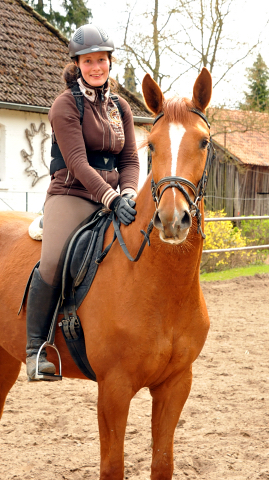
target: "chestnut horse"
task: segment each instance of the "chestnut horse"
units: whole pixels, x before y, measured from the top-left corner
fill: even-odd
[[[91,288],[78,311],[84,331],[87,355],[98,381],[98,418],[101,448],[100,479],[122,480],[124,476],[124,438],[130,401],[141,388],[148,387],[152,396],[152,453],[151,480],[167,480],[173,477],[173,438],[180,414],[189,394],[192,381],[192,364],[199,355],[206,339],[209,327],[208,314],[199,282],[199,270],[203,241],[201,232],[197,231],[197,216],[193,216],[194,196],[205,167],[210,138],[208,125],[203,115],[211,97],[212,85],[210,73],[204,67],[194,84],[192,101],[176,98],[165,100],[159,87],[147,73],[143,81],[143,93],[149,109],[158,117],[148,137],[148,144],[152,154],[152,171],[136,198],[137,214],[135,221],[129,227],[121,226],[122,235],[131,254],[135,255],[141,243],[141,230],[145,230],[153,216],[154,226],[150,239],[152,244],[146,247],[137,263],[130,263],[116,240],[108,255],[99,268]],[[25,326],[25,307],[19,317],[17,314],[27,280],[31,270],[40,257],[40,243],[28,237],[28,227],[34,216],[26,213],[0,212],[0,287],[1,309],[0,361],[0,413],[2,413],[6,396],[19,375],[21,362],[25,362],[26,331]],[[85,378],[72,361],[58,325],[55,342],[61,354],[63,375],[72,378]],[[104,243],[109,244],[113,235],[113,227],[109,226]],[[48,359],[57,363],[55,350],[48,348]],[[157,206],[152,199],[151,177],[154,181],[153,191]],[[203,203],[199,197],[198,204],[203,214]]]

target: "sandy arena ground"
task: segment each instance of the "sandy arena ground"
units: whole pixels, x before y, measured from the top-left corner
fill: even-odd
[[[211,329],[204,349],[194,365],[194,375],[192,391],[184,409],[175,434],[175,463],[174,478],[181,480],[269,480],[269,397],[268,392],[269,370],[269,339],[268,335],[269,315],[269,275],[258,275],[228,281],[202,284],[211,320]],[[0,480],[68,480],[99,479],[99,443],[96,410],[97,388],[94,382],[68,379],[55,383],[27,383],[24,368],[9,395],[0,427]],[[151,400],[147,389],[142,389],[132,401],[126,434],[125,457],[125,479],[150,480],[151,441],[150,425],[151,417]]]

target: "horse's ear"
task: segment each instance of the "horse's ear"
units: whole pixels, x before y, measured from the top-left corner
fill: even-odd
[[[196,80],[193,89],[193,96],[192,100],[196,108],[204,112],[209,103],[212,95],[212,78],[210,72],[204,67]]]
[[[146,74],[142,82],[142,89],[145,101],[147,106],[154,114],[158,115],[162,110],[164,99],[162,92],[160,88],[157,83],[153,80],[149,74]]]

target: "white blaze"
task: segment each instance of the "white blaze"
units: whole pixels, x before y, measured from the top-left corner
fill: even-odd
[[[177,165],[178,153],[183,136],[186,130],[183,126],[184,125],[179,124],[171,123],[169,127],[169,133],[171,145],[171,154],[172,158],[171,167],[171,176],[176,176],[177,169]],[[175,189],[173,188],[173,193],[175,198]],[[177,213],[175,210],[175,215],[176,217]]]
[[[176,176],[177,166],[177,161],[179,148],[182,140],[182,138],[186,130],[183,126],[184,125],[179,124],[171,123],[169,129],[169,133],[171,145],[171,153],[172,157],[171,172],[171,176]]]

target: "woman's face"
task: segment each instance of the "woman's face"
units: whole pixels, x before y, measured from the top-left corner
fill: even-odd
[[[108,52],[94,52],[90,53],[79,55],[78,64],[80,69],[83,77],[88,84],[94,87],[98,87],[104,84],[108,78],[109,74],[109,66],[110,64],[108,56]]]

